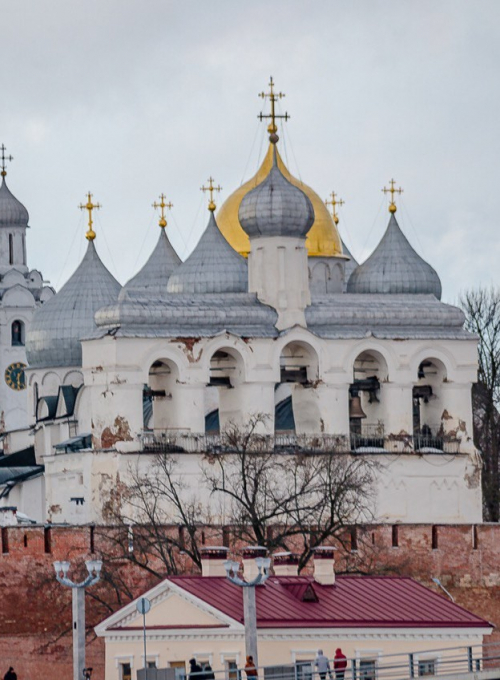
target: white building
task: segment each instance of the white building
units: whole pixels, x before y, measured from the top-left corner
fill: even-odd
[[[37,460],[45,465],[46,520],[74,522],[102,521],[105,499],[118,483],[126,484],[131,464],[150,465],[154,451],[176,447],[183,472],[196,482],[204,452],[230,422],[244,426],[256,413],[268,416],[260,425],[271,447],[293,445],[316,451],[337,451],[345,455],[367,455],[382,462],[374,515],[383,522],[481,522],[480,460],[472,441],[471,385],[476,379],[476,339],[463,329],[464,315],[458,308],[440,302],[441,286],[437,273],[417,254],[399,228],[393,194],[388,229],[374,253],[360,266],[350,260],[342,245],[336,222],[316,193],[290,175],[279,154],[273,120],[269,150],[256,176],[236,190],[223,204],[216,219],[211,195],[208,226],[190,257],[182,264],[169,242],[162,215],[159,242],[144,268],[121,289],[96,254],[90,225],[88,251],[72,278],[54,298],[37,310],[27,334],[29,403]]]

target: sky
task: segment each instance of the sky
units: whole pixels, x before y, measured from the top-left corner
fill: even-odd
[[[199,189],[211,174],[223,187],[218,204],[255,172],[267,146],[265,125],[257,120],[263,104],[258,95],[273,77],[278,89],[287,95],[279,105],[291,115],[281,131],[280,149],[291,171],[325,199],[333,189],[345,202],[340,211],[340,233],[356,259],[363,262],[381,239],[388,221],[387,200],[381,190],[392,177],[405,191],[398,200],[397,219],[415,249],[436,268],[443,282],[443,298],[452,303],[465,288],[499,283],[500,147],[500,2],[493,0],[255,0],[176,0],[0,0],[2,35],[0,42],[0,141],[15,158],[8,168],[7,185],[29,211],[28,262],[58,289],[77,267],[85,249],[86,217],[78,208],[90,190],[102,206],[95,219],[96,247],[111,272],[124,283],[144,264],[160,233],[152,204],[163,191],[174,206],[168,217],[168,235],[182,258],[188,256],[207,224],[206,198]]]

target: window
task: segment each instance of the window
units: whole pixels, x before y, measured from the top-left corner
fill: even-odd
[[[185,680],[186,676],[185,667],[185,661],[169,661],[169,667],[175,669],[175,680]]]
[[[120,680],[132,680],[131,668],[131,664],[128,662],[124,663],[120,663],[119,667],[120,671]]]
[[[226,668],[226,676],[227,680],[241,680],[241,678],[236,661],[232,660],[229,660],[225,662]]]
[[[308,661],[297,661],[295,665],[295,680],[312,680],[313,674],[313,666],[312,662]]]
[[[436,671],[436,659],[428,659],[424,660],[418,660],[418,676],[430,676],[435,675]]]
[[[13,239],[13,235],[9,233],[9,263],[11,266],[14,262],[14,256]]]
[[[16,320],[12,322],[11,331],[11,342],[12,346],[24,346],[25,343],[24,338],[24,324],[21,320]]]
[[[376,661],[371,659],[361,659],[359,663],[359,676],[360,680],[375,680],[376,676]]]
[[[148,660],[147,663],[147,668],[152,668],[156,669],[157,668],[156,661],[152,660]]]

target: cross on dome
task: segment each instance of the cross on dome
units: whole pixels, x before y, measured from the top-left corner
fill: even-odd
[[[339,218],[336,211],[336,207],[344,205],[345,201],[342,199],[336,199],[337,195],[333,190],[330,195],[332,200],[325,200],[325,205],[327,206],[332,205],[332,218],[336,226],[339,222]]]
[[[92,228],[93,224],[92,213],[94,209],[100,209],[101,205],[98,203],[94,204],[92,201],[92,194],[88,191],[87,198],[87,204],[80,204],[78,207],[82,210],[88,210],[88,229],[86,235],[87,240],[92,241],[95,239],[96,235]]]
[[[288,113],[282,114],[276,114],[275,107],[276,101],[285,97],[285,94],[281,92],[277,93],[274,92],[274,82],[271,75],[269,85],[270,90],[269,93],[262,92],[258,95],[264,100],[269,99],[271,106],[271,114],[264,114],[261,112],[258,116],[259,120],[270,119],[271,121],[267,128],[270,135],[270,140],[274,145],[278,140],[276,120],[281,119],[287,121],[290,117]]]
[[[391,179],[390,182],[390,188],[384,187],[382,190],[384,194],[391,193],[391,202],[389,206],[389,213],[395,213],[397,210],[394,200],[394,194],[398,193],[401,194],[403,193],[403,189],[400,187],[397,189],[395,189],[395,184],[396,184],[395,180]]]
[[[5,154],[6,148],[4,144],[2,144],[0,148],[1,154],[1,169],[2,167],[1,173],[0,173],[2,177],[5,177],[7,173],[6,170],[6,163],[7,161],[11,162],[13,160],[13,156],[12,155],[6,156]]]
[[[207,187],[203,186],[199,189],[205,192],[209,192],[210,196],[208,208],[209,211],[214,212],[216,208],[216,205],[213,200],[213,193],[222,191],[222,188],[219,184],[216,188],[214,185],[214,180],[211,176],[208,180],[209,186]]]
[[[159,208],[161,212],[160,213],[159,226],[164,229],[167,225],[165,214],[165,208],[170,209],[174,208],[172,202],[165,203],[166,196],[162,193],[159,198],[160,198],[160,202],[158,203],[155,201],[152,205],[153,208],[157,209]]]

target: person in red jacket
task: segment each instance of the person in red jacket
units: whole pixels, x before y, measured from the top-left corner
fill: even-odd
[[[333,665],[335,673],[336,680],[344,680],[345,676],[345,671],[347,667],[347,658],[342,652],[341,648],[337,648],[335,654]]]

